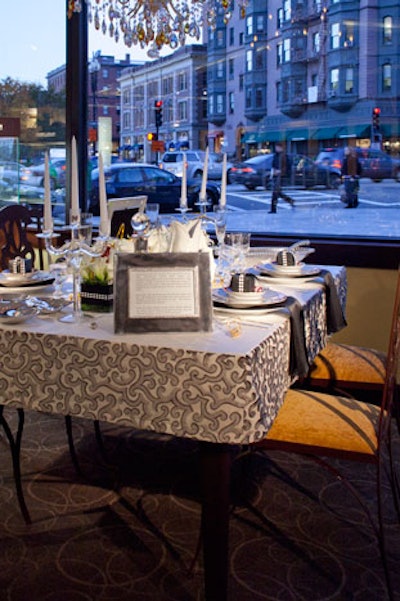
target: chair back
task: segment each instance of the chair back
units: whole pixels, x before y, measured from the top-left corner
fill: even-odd
[[[391,418],[394,414],[399,425],[400,418],[399,411],[399,385],[400,337],[400,267],[399,265],[393,314],[387,359],[385,380],[383,393],[380,429],[380,439],[385,436],[390,426]]]
[[[33,246],[28,237],[28,226],[32,220],[29,209],[21,205],[9,205],[0,209],[0,266],[1,270],[8,269],[9,261],[19,257],[32,259],[32,265],[34,265],[35,257]]]
[[[109,199],[107,204],[109,220],[111,225],[111,236],[127,237],[131,236],[132,232],[131,219],[134,214],[139,211],[144,211],[147,203],[147,196],[128,197],[113,199]]]

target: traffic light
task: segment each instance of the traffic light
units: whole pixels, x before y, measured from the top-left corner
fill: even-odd
[[[156,127],[160,127],[162,125],[163,119],[162,111],[163,105],[163,101],[161,100],[157,100],[154,102],[155,112],[155,121]]]
[[[381,109],[377,107],[374,107],[372,113],[372,122],[374,130],[379,130],[380,126],[380,117]]]
[[[158,135],[157,133],[149,132],[147,135],[147,140],[150,142],[159,140],[158,139]]]

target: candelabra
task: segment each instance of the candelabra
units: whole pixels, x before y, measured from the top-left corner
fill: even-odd
[[[60,321],[72,323],[78,323],[82,320],[81,301],[81,269],[82,261],[85,256],[91,258],[98,258],[102,256],[106,249],[109,238],[101,235],[94,240],[94,244],[92,244],[92,224],[83,223],[80,219],[68,226],[71,231],[71,239],[66,241],[59,247],[53,245],[52,240],[60,235],[52,230],[47,230],[37,236],[44,239],[46,250],[52,255],[58,258],[65,257],[68,265],[71,269],[73,278],[73,312],[60,318]]]

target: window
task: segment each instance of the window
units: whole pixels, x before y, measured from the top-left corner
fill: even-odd
[[[277,81],[276,84],[276,101],[278,105],[282,102],[282,86],[280,81]]]
[[[229,32],[229,44],[230,46],[234,45],[234,28],[232,27],[230,27]]]
[[[277,55],[276,56],[276,60],[277,66],[281,65],[283,62],[283,45],[282,43],[278,43],[276,47],[276,51]]]
[[[257,15],[256,20],[256,31],[259,33],[264,31],[264,16],[262,15]]]
[[[382,67],[382,89],[384,92],[391,91],[392,87],[392,67],[390,63],[385,63]]]
[[[290,20],[291,18],[291,0],[284,0],[283,5],[283,21],[286,22]]]
[[[339,68],[335,68],[330,70],[330,91],[333,95],[339,91]]]
[[[216,67],[216,76],[218,79],[222,79],[224,76],[224,61],[218,61]]]
[[[315,32],[312,37],[312,51],[314,54],[318,54],[320,51],[321,47],[320,43],[321,39],[320,32]]]
[[[280,7],[277,11],[277,26],[279,30],[282,26],[283,20],[283,9],[281,8]]]
[[[252,16],[248,16],[246,19],[246,34],[247,36],[251,36],[253,33],[253,18]]]
[[[333,23],[331,26],[331,48],[334,49],[338,49],[340,46],[340,27],[339,23]]]
[[[343,46],[346,47],[352,47],[354,44],[355,26],[354,22],[350,21],[346,21],[345,23],[344,32],[344,41]]]
[[[212,95],[210,95],[209,100],[209,114],[212,115],[214,114],[214,96]]]
[[[131,124],[130,117],[130,113],[129,111],[125,111],[123,114],[123,129],[125,130],[130,129],[130,122]]]
[[[251,108],[252,104],[252,92],[250,87],[249,86],[246,90],[245,99],[245,107],[247,108]]]
[[[217,114],[222,114],[225,112],[224,101],[224,96],[221,94],[217,94],[217,99],[216,97],[217,103],[217,108],[216,106],[217,112],[216,110]]]
[[[286,62],[290,62],[291,58],[291,40],[289,39],[285,39],[283,43],[283,62],[288,63]]]
[[[264,52],[262,49],[258,49],[255,53],[255,68],[258,70],[260,70],[264,68]]]
[[[263,105],[263,89],[259,87],[255,89],[255,104],[256,108],[261,108]]]
[[[217,35],[216,43],[218,48],[224,47],[224,31],[220,29],[216,31]]]
[[[178,103],[178,120],[181,121],[186,121],[188,118],[188,108],[187,101],[182,101]]]
[[[123,97],[123,104],[126,105],[130,105],[131,91],[129,88],[125,88],[122,95]]]
[[[242,91],[243,91],[244,85],[244,76],[245,75],[241,74],[239,76],[239,90]]]
[[[393,38],[393,20],[392,16],[385,16],[383,19],[383,44],[388,45],[392,44]]]
[[[234,105],[235,107],[234,99],[235,95],[234,92],[229,92],[229,113],[232,114],[234,113]]]
[[[354,93],[354,72],[353,68],[346,68],[345,73],[345,93],[350,94]]]
[[[178,76],[177,87],[178,91],[185,91],[187,88],[187,73],[185,72],[181,72],[183,73],[179,73]]]
[[[247,72],[251,72],[253,69],[253,52],[252,50],[248,50],[247,52],[246,50],[246,70]]]
[[[229,59],[228,65],[229,75],[229,79],[232,80],[234,79],[234,59]]]
[[[242,32],[240,33],[239,34],[239,45],[242,46],[243,46],[244,42],[244,33]]]

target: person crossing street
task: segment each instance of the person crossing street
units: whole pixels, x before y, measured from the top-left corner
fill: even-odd
[[[289,157],[284,151],[283,147],[279,142],[275,146],[275,151],[272,162],[271,174],[272,188],[271,206],[269,213],[277,213],[277,206],[279,197],[286,201],[293,207],[295,201],[282,190],[282,179],[286,176],[290,177],[291,171]]]

